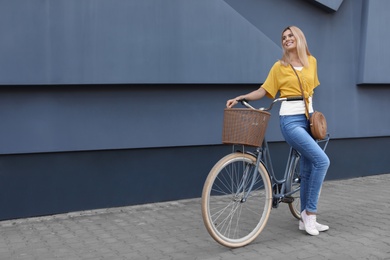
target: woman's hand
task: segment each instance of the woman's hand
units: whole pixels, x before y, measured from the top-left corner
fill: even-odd
[[[231,108],[236,105],[236,104],[242,100],[250,100],[248,101],[258,100],[262,98],[266,95],[266,91],[261,87],[260,88],[252,92],[245,95],[242,95],[235,98],[227,101],[226,106],[227,108]]]
[[[245,100],[246,96],[245,98],[245,95],[240,95],[242,96],[239,96],[233,99],[228,100],[226,104],[227,109],[228,108],[231,108],[237,104],[239,102],[243,100]]]
[[[235,99],[231,99],[227,101],[226,106],[227,108],[231,108],[237,104],[239,99],[237,98],[233,98]]]

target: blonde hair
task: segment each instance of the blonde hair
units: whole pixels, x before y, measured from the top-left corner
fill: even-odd
[[[285,28],[282,32],[282,37],[281,42],[282,40],[283,55],[281,59],[281,63],[287,67],[290,63],[290,59],[288,53],[285,49],[283,45],[283,34],[285,31],[290,30],[294,36],[297,42],[297,49],[298,57],[300,61],[303,65],[304,67],[308,67],[309,66],[308,57],[309,56],[311,55],[308,48],[305,36],[301,30],[297,27],[295,26],[290,26]]]

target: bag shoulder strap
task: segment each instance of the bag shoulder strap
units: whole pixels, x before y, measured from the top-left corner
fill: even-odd
[[[301,90],[302,96],[304,100],[305,108],[305,114],[307,119],[309,119],[309,112],[307,102],[306,103],[306,98],[304,94],[303,88],[299,77],[294,67],[290,63],[290,65],[298,79],[299,85]]]

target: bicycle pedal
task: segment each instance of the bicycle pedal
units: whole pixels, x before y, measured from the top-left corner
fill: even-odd
[[[294,198],[292,197],[284,197],[280,200],[285,203],[290,203],[294,202]]]

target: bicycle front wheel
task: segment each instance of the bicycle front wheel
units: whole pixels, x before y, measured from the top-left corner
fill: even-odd
[[[263,230],[268,220],[270,214],[272,203],[272,190],[269,176],[267,171],[261,163],[258,168],[258,172],[255,173],[256,162],[256,158],[252,155],[240,153],[233,153],[222,158],[211,170],[204,184],[202,195],[202,214],[204,223],[209,233],[218,243],[231,248],[242,247],[252,242]]]

